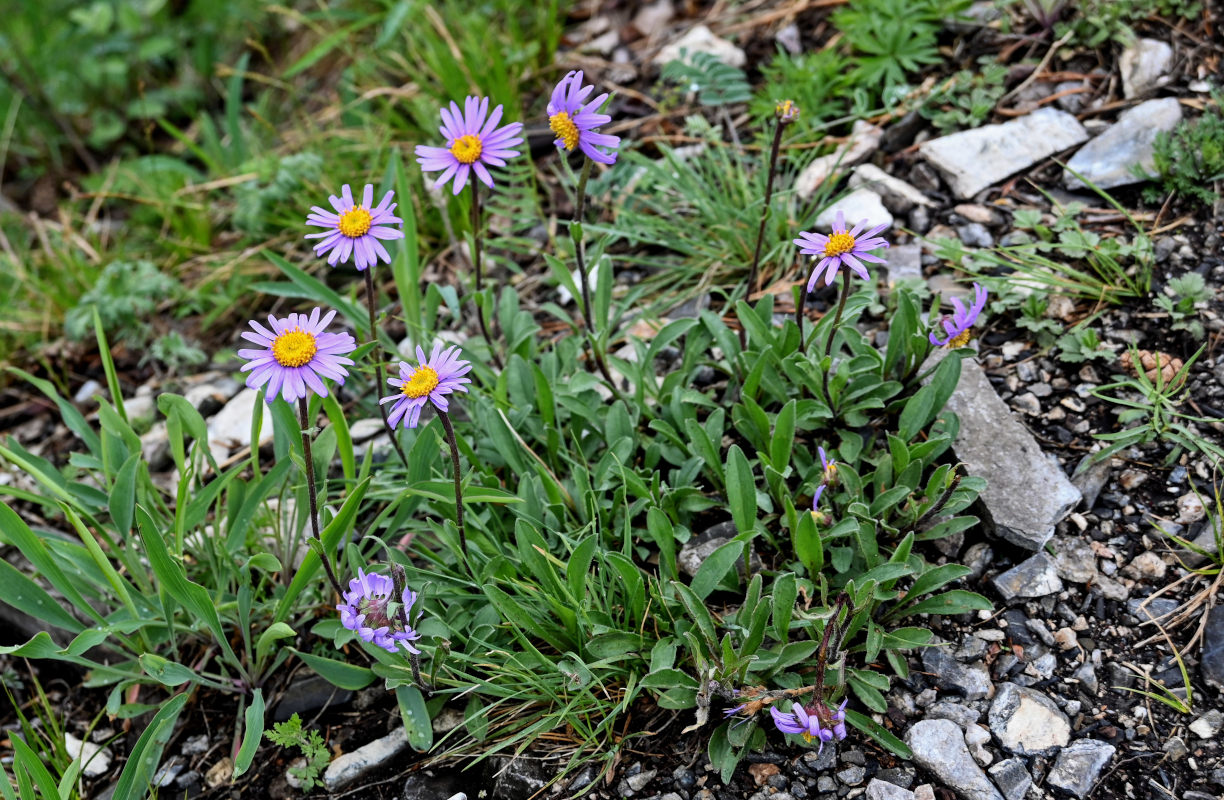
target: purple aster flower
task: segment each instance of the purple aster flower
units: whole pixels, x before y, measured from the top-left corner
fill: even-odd
[[[462,112],[453,100],[448,108],[439,109],[443,124],[439,130],[447,142],[445,148],[419,145],[414,149],[423,172],[443,171],[434,184],[435,189],[454,177],[453,194],[458,195],[467,183],[470,173],[474,171],[479,179],[491,189],[494,184],[487,166],[505,166],[505,159],[519,155],[518,150],[509,149],[523,142],[517,135],[522,131],[522,124],[517,122],[496,128],[503,115],[503,106],[499,105],[489,114],[489,99],[468,95]]]
[[[470,379],[464,376],[471,368],[471,363],[459,358],[460,349],[456,345],[443,350],[443,343],[435,343],[428,359],[420,345],[416,349],[418,366],[414,368],[404,361],[400,362],[400,378],[388,378],[389,384],[400,389],[399,393],[381,399],[380,404],[395,402],[387,421],[393,428],[403,420],[403,427],[417,428],[421,411],[427,402],[432,402],[441,412],[447,412],[449,403],[446,396],[456,391],[468,391],[466,384],[470,383]]]
[[[582,86],[583,71],[570,71],[555,87],[547,107],[550,129],[556,135],[555,146],[571,152],[577,145],[590,160],[605,164],[613,164],[616,159],[616,149],[619,145],[620,137],[594,132],[596,127],[611,121],[611,116],[598,112],[609,96],[605,93],[586,103],[586,99],[594,90],[594,86]]]
[[[336,213],[313,205],[305,223],[311,226],[325,228],[324,232],[307,234],[305,239],[322,238],[314,247],[315,253],[320,256],[330,252],[327,264],[346,263],[351,253],[355,258],[356,269],[361,270],[376,265],[379,259],[388,264],[392,258],[379,240],[403,239],[403,231],[389,226],[402,224],[402,220],[393,215],[396,204],[391,202],[395,193],[388,190],[377,207],[373,207],[373,185],[367,184],[364,188],[362,203],[355,204],[349,185],[344,184],[341,197],[330,196],[329,201]]]
[[[975,290],[975,298],[971,307],[966,309],[962,301],[956,297],[951,297],[951,302],[954,308],[954,313],[951,317],[944,315],[942,323],[947,334],[947,339],[941,343],[934,332],[929,333],[929,339],[932,344],[938,346],[946,346],[950,348],[962,347],[968,343],[970,336],[969,330],[975,322],[983,309],[987,298],[987,290],[975,281],[973,285]]]
[[[784,125],[795,121],[800,115],[800,109],[790,98],[777,103],[775,109],[775,116],[778,122]]]
[[[822,483],[816,489],[813,497],[811,513],[819,520],[822,516],[818,509],[819,501],[827,484]]]
[[[814,739],[819,739],[821,752],[825,743],[833,740],[834,736],[833,730],[823,726],[817,713],[810,713],[797,701],[792,707],[792,712],[788,714],[771,707],[770,712],[777,728],[784,733],[802,735],[805,741],[810,743]]]
[[[827,454],[823,447],[818,446],[818,454],[820,458],[822,466],[822,480],[824,484],[836,485],[838,480],[837,471],[837,461],[827,458]]]
[[[818,233],[800,232],[800,238],[792,240],[800,249],[802,254],[820,258],[807,284],[807,293],[813,291],[818,279],[823,271],[825,285],[831,285],[840,267],[847,267],[854,270],[864,280],[870,277],[862,261],[880,264],[886,263],[883,259],[867,252],[889,246],[885,239],[876,236],[887,227],[887,222],[877,226],[860,235],[860,231],[869,223],[867,219],[862,220],[852,229],[847,231],[843,212],[838,210],[832,234],[828,236]]]
[[[727,709],[723,710],[724,717],[731,717],[743,711],[746,704],[740,704],[740,705]]]
[[[421,652],[410,642],[419,638],[419,633],[403,624],[399,607],[393,603],[394,583],[390,577],[375,573],[367,574],[358,568],[358,577],[350,581],[349,588],[343,595],[343,601],[337,606],[343,626],[357,633],[363,640],[374,644],[392,653],[399,652],[401,647],[409,653],[416,654]],[[418,595],[406,587],[402,592],[403,616],[407,616]]]
[[[838,741],[844,740],[847,734],[845,724],[845,709],[848,702],[848,698],[842,700],[842,702],[830,720],[834,723],[832,730],[835,739]]]
[[[242,337],[261,347],[254,349],[239,349],[238,356],[249,360],[240,370],[249,373],[246,384],[249,388],[256,389],[267,384],[265,399],[270,404],[279,393],[288,402],[292,403],[312,392],[324,398],[329,392],[322,378],[329,378],[343,384],[348,373],[344,367],[355,362],[344,356],[356,347],[355,339],[349,333],[327,333],[323,331],[337,313],[333,309],[320,319],[321,309],[315,307],[309,315],[294,313],[283,319],[268,315],[269,329],[254,321],[249,322],[255,332],[243,331]]]

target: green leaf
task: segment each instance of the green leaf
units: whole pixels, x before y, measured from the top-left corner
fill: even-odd
[[[368,477],[355,486],[337,514],[320,534],[324,552],[335,553],[341,539],[352,530],[353,521],[372,479]],[[304,557],[302,563],[277,607],[274,620],[279,621],[286,619],[301,593],[311,582],[322,565],[318,555],[313,548]]]
[[[44,622],[77,634],[83,629],[83,625],[64,609],[45,591],[35,582],[4,560],[0,560],[0,585],[4,586],[3,594],[0,594],[1,601]]]
[[[139,661],[146,674],[164,685],[173,687],[188,683],[195,683],[200,682],[200,677],[197,672],[182,664],[168,660],[158,655],[151,653],[144,653],[139,657]]]
[[[907,760],[912,758],[912,751],[904,742],[875,722],[870,717],[848,708],[845,713],[846,721],[875,741],[899,757]]]
[[[264,660],[267,650],[273,642],[279,639],[294,637],[296,633],[289,625],[277,620],[260,634],[256,646],[256,661],[260,663]]]
[[[313,670],[327,681],[340,688],[352,691],[356,691],[364,688],[374,681],[376,676],[369,668],[357,666],[344,662],[300,651],[293,648],[288,648]]]
[[[703,600],[715,589],[744,553],[745,546],[743,542],[733,540],[720,546],[706,559],[702,562],[693,578],[691,585],[692,592],[698,599]]]
[[[944,615],[953,615],[982,610],[992,610],[992,605],[988,599],[977,593],[964,590],[952,590],[941,594],[932,596],[904,609],[899,616],[903,617],[926,613]]]
[[[235,761],[233,777],[237,778],[247,771],[251,764],[262,740],[265,723],[265,703],[261,689],[256,688],[251,703],[246,709],[244,718],[245,728],[241,745]]]
[[[173,734],[175,722],[187,701],[189,695],[185,692],[179,694],[161,706],[133,748],[116,785],[113,796],[125,798],[143,796],[152,778],[153,773],[160,761],[163,750]]]
[[[728,452],[726,463],[726,479],[728,499],[734,523],[740,535],[746,534],[755,529],[757,505],[755,483],[748,459],[738,445],[732,445]]]
[[[137,471],[143,460],[142,452],[136,451],[124,463],[117,474],[110,494],[108,507],[117,532],[125,537],[131,531],[136,497],[136,483]]]
[[[430,715],[420,689],[415,686],[400,686],[395,689],[397,701],[409,743],[417,752],[426,752],[433,746],[433,732]]]

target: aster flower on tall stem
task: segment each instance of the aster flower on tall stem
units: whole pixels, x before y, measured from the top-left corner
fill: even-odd
[[[366,573],[359,567],[356,578],[349,581],[349,589],[341,594],[341,599],[336,608],[343,626],[357,634],[359,638],[389,652],[408,655],[415,680],[421,688],[426,688],[420,676],[419,662],[420,650],[412,643],[420,639],[420,635],[412,626],[410,618],[411,610],[418,598],[418,594],[404,585],[404,570],[393,563],[390,576],[374,573]]]
[[[757,288],[759,264],[764,232],[770,209],[777,164],[784,128],[799,117],[800,109],[790,100],[785,100],[778,103],[775,108],[775,127],[767,169],[767,179],[764,199],[753,256],[748,277],[746,296],[750,297]],[[746,331],[741,327],[739,334],[741,347],[746,346]]]
[[[242,337],[255,344],[258,348],[238,350],[238,356],[249,360],[240,370],[249,373],[246,384],[249,388],[258,389],[266,385],[265,400],[270,404],[279,394],[286,402],[298,404],[313,541],[334,590],[339,594],[341,590],[330,560],[321,544],[314,469],[311,447],[311,427],[308,417],[308,398],[311,393],[325,398],[329,393],[323,378],[331,379],[342,385],[348,373],[345,367],[355,363],[345,355],[355,349],[355,340],[348,333],[329,333],[324,330],[337,313],[333,310],[321,316],[321,309],[315,307],[309,315],[294,313],[280,319],[270,315],[268,329],[253,321],[249,322],[253,331],[242,332]]]
[[[796,308],[796,321],[800,331],[800,349],[803,349],[802,321],[806,295],[812,291],[823,273],[825,286],[831,285],[838,271],[842,268],[843,286],[836,314],[826,342],[826,357],[831,355],[834,336],[850,293],[849,282],[849,269],[853,271],[866,281],[871,277],[862,262],[885,264],[884,259],[869,252],[888,247],[888,242],[877,235],[887,227],[887,222],[874,227],[864,233],[859,233],[869,224],[867,219],[862,220],[851,229],[847,230],[844,212],[838,210],[831,235],[801,231],[799,238],[793,240],[803,255],[809,255],[818,260]]]
[[[491,189],[494,183],[488,167],[504,167],[507,159],[519,155],[515,147],[524,141],[520,136],[522,124],[517,122],[498,127],[503,115],[503,106],[498,104],[490,114],[488,97],[467,96],[462,111],[453,100],[448,108],[439,109],[443,125],[438,129],[447,142],[445,147],[418,145],[415,149],[418,162],[424,172],[442,171],[433,184],[435,189],[453,179],[452,193],[457,196],[467,184],[472,174]],[[483,287],[481,268],[481,211],[478,184],[472,181],[471,215],[473,238],[473,264],[476,296],[480,298]],[[477,300],[478,323],[498,368],[502,366],[501,359],[493,347],[493,341],[487,326],[481,301]]]
[[[460,469],[457,440],[449,414],[449,396],[457,391],[467,392],[470,380],[466,375],[471,369],[471,363],[459,357],[460,350],[457,346],[445,347],[440,343],[435,343],[428,359],[420,345],[416,349],[417,363],[415,367],[401,360],[399,377],[388,378],[388,384],[398,389],[399,393],[381,398],[380,404],[392,403],[390,417],[391,424],[409,428],[418,427],[421,412],[428,403],[433,405],[442,423],[451,452],[456,506],[456,518],[462,551],[466,560],[467,552]]]
[[[970,340],[970,330],[984,308],[988,295],[987,290],[974,281],[975,299],[968,309],[958,297],[951,297],[954,313],[950,316],[944,316],[941,321],[946,333],[946,339],[941,342],[933,331],[929,335],[929,340],[933,345],[952,349],[965,346]]]
[[[386,192],[377,207],[373,207],[374,187],[370,184],[365,184],[361,204],[355,204],[349,185],[344,184],[340,197],[330,195],[329,200],[336,214],[314,205],[306,221],[308,225],[329,229],[321,233],[308,234],[306,238],[324,238],[315,248],[316,255],[323,255],[330,251],[328,264],[346,263],[350,254],[354,256],[355,266],[364,276],[370,325],[370,343],[378,340],[375,314],[376,300],[372,268],[380,261],[390,264],[391,256],[381,242],[402,239],[404,234],[398,227],[403,221],[395,215],[394,191]],[[380,413],[401,462],[407,467],[406,456],[388,421],[385,410],[380,405]],[[376,385],[383,386],[383,366],[378,352],[375,348],[370,354],[374,361]]]

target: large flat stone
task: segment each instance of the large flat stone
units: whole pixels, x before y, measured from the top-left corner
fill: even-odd
[[[1083,188],[1088,181],[1100,188],[1108,188],[1142,182],[1143,178],[1135,174],[1136,166],[1150,173],[1154,168],[1154,143],[1159,133],[1173,130],[1183,117],[1180,104],[1176,98],[1163,98],[1144,102],[1122,113],[1116,122],[1080,149],[1068,163],[1064,176],[1064,183],[1068,189]]]
[[[919,148],[922,155],[945,175],[954,193],[961,198],[969,198],[986,188],[1059,152],[1087,141],[1089,135],[1075,117],[1063,111],[1046,108],[1005,123],[985,126],[944,136],[924,143]]]
[[[987,486],[980,496],[987,510],[985,523],[993,526],[1000,537],[1035,552],[1049,540],[1056,524],[1079,502],[1081,495],[1056,464],[1046,457],[1033,437],[998,396],[981,367],[972,359],[962,360],[961,378],[946,407],[960,417],[960,428],[954,447],[957,458],[964,463],[969,474],[985,478]]]
[[[1047,785],[1054,787],[1077,798],[1086,798],[1091,791],[1104,767],[1114,755],[1116,749],[1112,744],[1090,739],[1080,739],[1062,750],[1046,778]]]
[[[328,791],[334,791],[354,781],[366,773],[383,765],[396,756],[409,745],[403,727],[398,727],[390,734],[367,744],[351,752],[343,754],[331,761],[323,774],[323,781]]]
[[[1028,756],[1049,754],[1066,745],[1070,737],[1070,724],[1066,716],[1048,696],[1036,690],[1010,683],[1001,683],[988,713],[988,720],[991,731],[997,736],[1003,748],[1011,753]]]
[[[1122,80],[1124,97],[1128,99],[1145,94],[1158,86],[1163,82],[1173,59],[1173,50],[1168,43],[1155,39],[1137,39],[1126,48],[1118,59],[1118,65]]]
[[[912,751],[914,760],[918,765],[932,774],[964,800],[1005,800],[969,753],[960,727],[952,721],[937,719],[918,721],[906,732],[905,741]]]

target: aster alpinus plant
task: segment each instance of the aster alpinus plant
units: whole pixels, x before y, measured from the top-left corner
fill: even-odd
[[[474,175],[475,179],[471,181],[471,223],[473,238],[472,260],[474,269],[476,305],[480,329],[490,348],[495,365],[500,369],[502,364],[487,326],[483,307],[482,252],[482,216],[478,180],[492,190],[494,181],[488,168],[505,166],[506,159],[520,155],[515,147],[523,143],[521,136],[522,123],[514,122],[498,127],[503,115],[503,105],[497,105],[490,114],[488,97],[467,96],[462,111],[453,100],[448,108],[440,108],[440,115],[443,123],[439,130],[447,142],[445,147],[418,145],[415,150],[418,162],[424,172],[442,171],[432,186],[438,188],[451,180],[453,194],[458,196]]]

